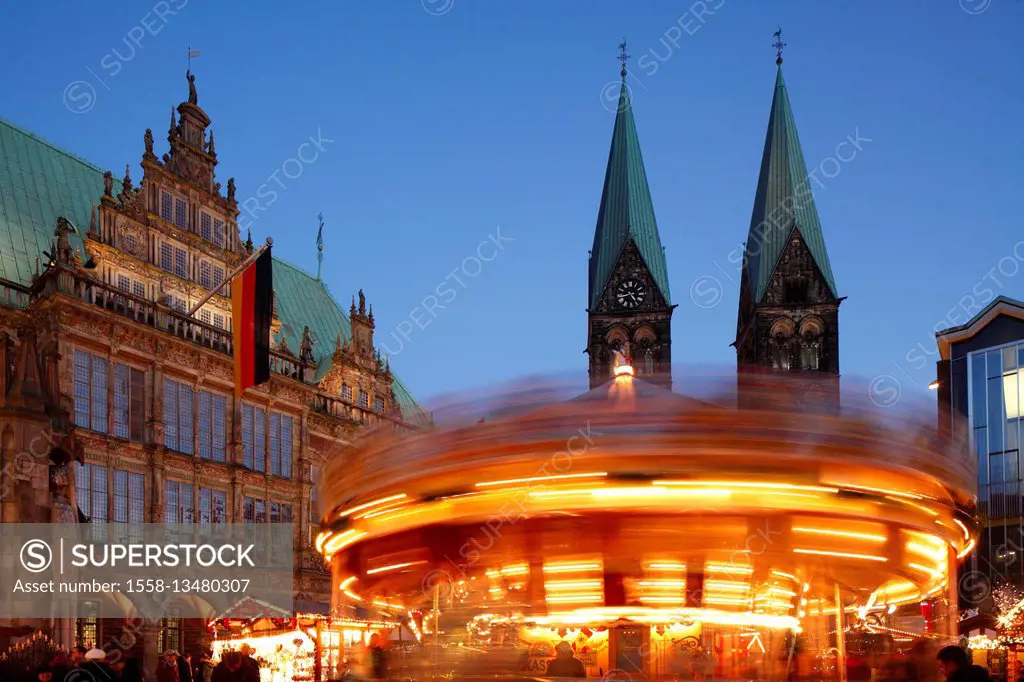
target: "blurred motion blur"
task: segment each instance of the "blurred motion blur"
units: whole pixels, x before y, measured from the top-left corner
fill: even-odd
[[[683,395],[634,377],[632,367],[622,362],[611,382],[583,394],[555,381],[529,381],[461,405],[448,401],[434,413],[434,425],[410,435],[370,432],[344,457],[329,458],[319,489],[325,512],[316,545],[333,570],[335,615],[387,618],[412,632],[415,640],[383,652],[390,678],[581,677],[616,679],[933,679],[938,646],[956,642],[958,560],[971,550],[977,534],[972,465],[935,423],[934,408],[881,410],[860,389],[826,400],[810,379],[776,374],[692,372],[680,381],[690,395]]]

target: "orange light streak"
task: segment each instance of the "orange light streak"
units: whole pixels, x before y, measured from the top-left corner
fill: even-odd
[[[578,563],[561,563],[545,564],[542,570],[546,573],[563,573],[581,571],[587,571],[600,570],[602,567],[600,563],[576,562]]]
[[[802,554],[828,556],[884,562],[888,561],[887,557],[883,557],[868,555],[842,552],[819,550],[799,548],[795,548],[791,551],[795,553]]]
[[[792,527],[793,532],[833,536],[847,538],[860,539],[875,542],[885,542],[888,538],[884,535],[827,529],[822,528],[800,527]]]
[[[545,481],[606,477],[608,472],[597,472],[593,473],[583,473],[533,477],[484,482],[475,483],[475,487],[486,487]]]
[[[338,514],[339,517],[345,517],[359,511],[390,502],[398,500],[403,500],[409,496],[401,492],[401,494],[392,495],[356,506],[343,511]]]
[[[382,567],[368,570],[366,572],[367,575],[372,575],[401,569],[413,566],[420,565],[427,563],[426,561],[420,560],[422,561],[406,562]]]

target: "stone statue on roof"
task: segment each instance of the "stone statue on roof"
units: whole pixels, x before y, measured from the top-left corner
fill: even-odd
[[[309,327],[305,325],[300,346],[300,360],[305,363],[309,364],[313,364],[313,342],[311,338]]]
[[[198,105],[198,97],[195,85],[195,77],[189,69],[186,74],[189,85],[189,91],[188,102],[193,105]]]

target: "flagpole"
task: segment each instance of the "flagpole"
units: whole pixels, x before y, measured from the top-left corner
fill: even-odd
[[[186,316],[191,317],[206,303],[215,295],[230,283],[237,275],[251,265],[267,249],[271,247],[273,242],[272,238],[268,237],[265,244],[260,247],[225,278],[219,286],[211,290],[187,312]]]

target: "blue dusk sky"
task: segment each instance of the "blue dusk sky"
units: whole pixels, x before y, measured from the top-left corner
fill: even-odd
[[[841,365],[844,376],[881,377],[886,389],[921,393],[934,377],[934,329],[961,324],[997,295],[1024,298],[1024,221],[1020,205],[1024,180],[1024,0],[941,0],[792,2],[609,0],[391,0],[379,2],[214,2],[205,0],[128,3],[12,3],[3,8],[5,71],[0,115],[120,176],[126,162],[138,178],[144,129],[152,128],[162,155],[171,107],[185,99],[187,47],[202,51],[193,62],[200,104],[213,119],[221,183],[235,176],[239,199],[261,196],[260,211],[242,214],[255,239],[275,238],[274,254],[315,273],[317,213],[326,217],[324,279],[342,305],[361,287],[374,307],[378,341],[417,398],[505,381],[527,373],[585,371],[587,268],[613,123],[618,79],[617,44],[627,37],[636,121],[668,266],[674,304],[673,355],[677,362],[732,366],[739,276],[735,253],[747,234],[776,71],[771,33],[781,24],[786,42],[785,74],[807,165],[821,170],[813,186],[839,293],[848,298],[841,307]],[[420,304],[447,288],[445,307],[426,314]],[[860,138],[856,150],[838,144]]]

